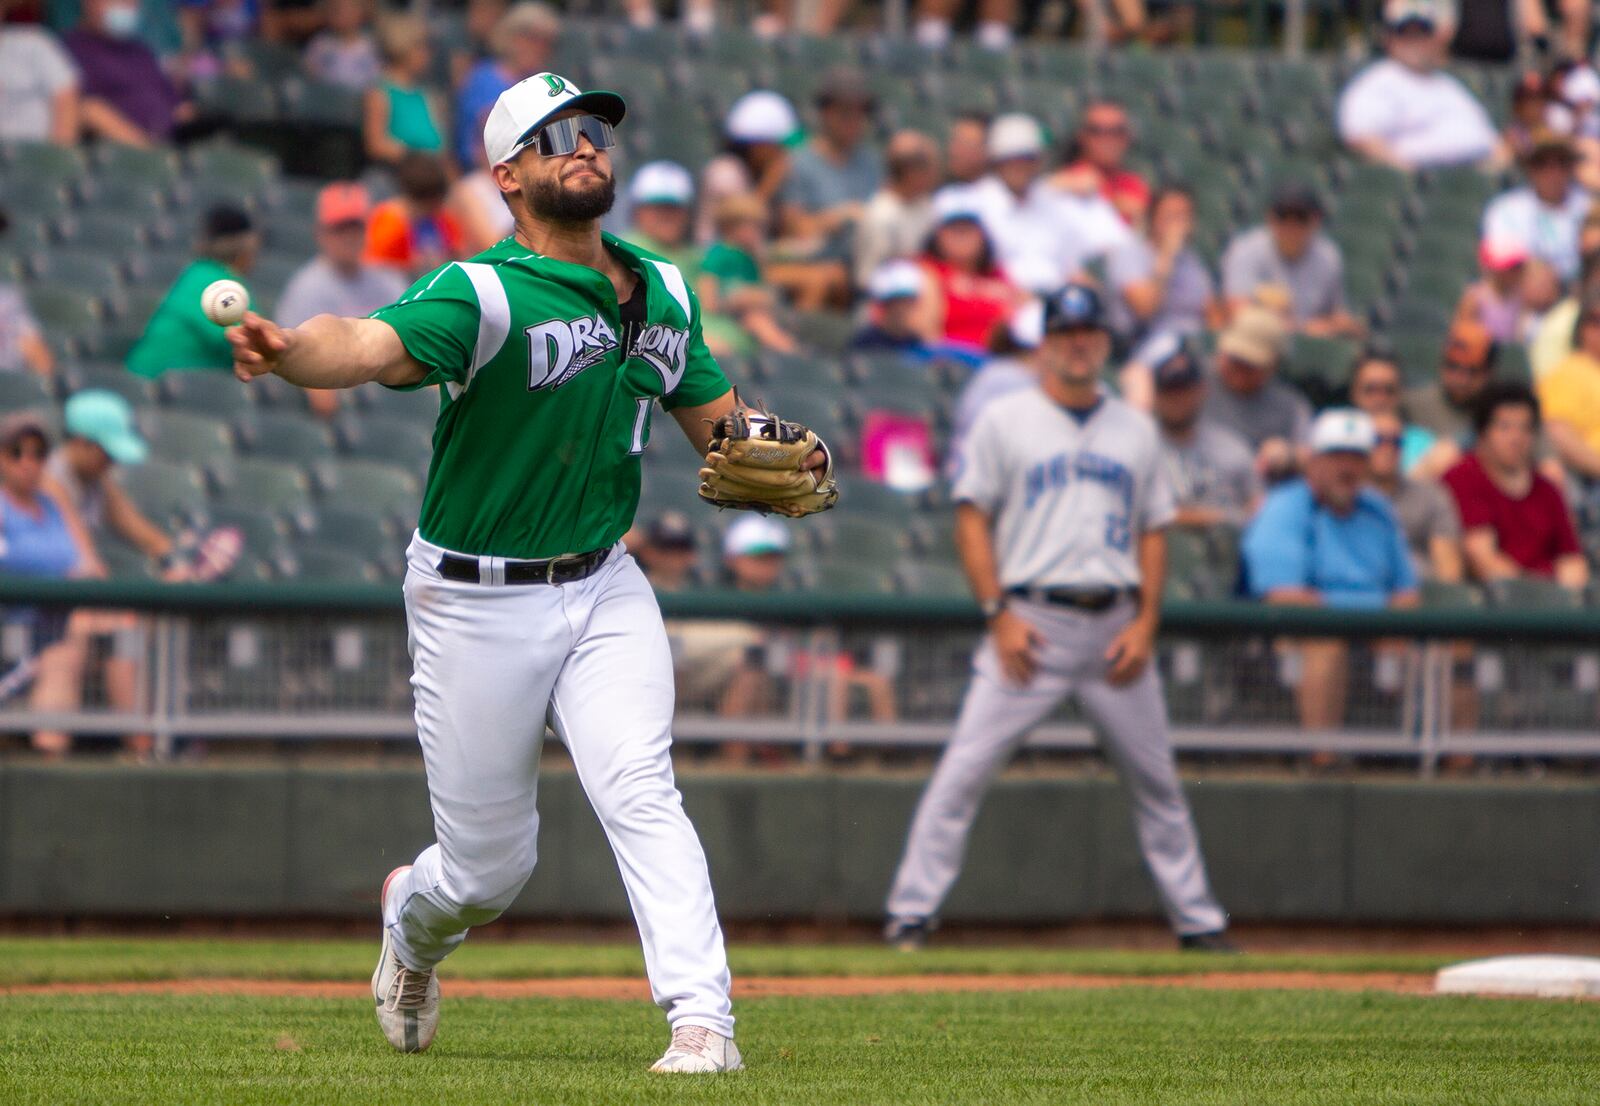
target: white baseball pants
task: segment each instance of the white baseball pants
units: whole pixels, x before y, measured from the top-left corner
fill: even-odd
[[[602,566],[584,580],[558,585],[497,585],[487,582],[504,569],[502,558],[480,558],[485,584],[446,580],[436,571],[443,550],[417,536],[411,541],[404,587],[418,731],[424,758],[438,843],[425,849],[392,892],[385,919],[401,961],[416,969],[432,968],[462,942],[469,927],[490,922],[512,902],[535,868],[537,827],[536,792],[540,752],[547,721],[571,754],[578,776],[614,850],[639,930],[652,994],[672,1025],[699,1025],[731,1037],[730,977],[704,853],[676,789],[670,757],[674,686],[668,643],[656,600],[640,569],[619,544]]]
[[[991,639],[986,638],[975,655],[974,672],[953,734],[920,801],[886,906],[890,918],[933,918],[960,872],[969,831],[986,790],[1029,733],[1068,695],[1073,695],[1106,737],[1106,750],[1131,798],[1139,842],[1172,928],[1181,935],[1223,930],[1227,916],[1211,892],[1190,811],[1175,770],[1160,679],[1152,664],[1132,683],[1117,687],[1105,681],[1105,650],[1134,612],[1131,600],[1100,614],[1018,601],[1013,608],[1045,638],[1034,679],[1022,688],[1005,679]]]

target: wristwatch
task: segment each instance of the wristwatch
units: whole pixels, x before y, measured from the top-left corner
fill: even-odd
[[[1005,609],[1005,597],[996,597],[980,602],[980,610],[985,620],[992,620]]]

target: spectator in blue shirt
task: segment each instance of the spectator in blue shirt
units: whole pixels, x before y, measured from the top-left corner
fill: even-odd
[[[538,0],[524,0],[509,8],[496,24],[490,39],[495,56],[478,62],[464,77],[457,95],[453,132],[457,162],[468,172],[477,165],[482,151],[485,120],[500,94],[523,79],[548,69],[561,31],[561,18],[554,8]]]
[[[1387,499],[1367,485],[1376,434],[1371,416],[1349,407],[1324,411],[1314,423],[1311,438],[1312,455],[1304,476],[1276,487],[1244,534],[1242,550],[1250,594],[1273,604],[1365,609],[1416,606],[1418,581],[1403,532]],[[1297,696],[1303,729],[1330,730],[1343,722],[1347,673],[1347,647],[1341,639],[1302,641],[1298,647],[1301,668]]]

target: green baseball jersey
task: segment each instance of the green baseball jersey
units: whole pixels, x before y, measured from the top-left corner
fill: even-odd
[[[641,455],[649,440],[652,407],[696,406],[720,398],[731,387],[702,340],[700,306],[676,266],[605,234],[603,242],[641,278],[646,320],[626,357],[618,301],[611,281],[598,270],[533,254],[511,237],[468,261],[446,265],[420,278],[399,301],[372,314],[394,328],[410,354],[429,371],[418,387],[439,384],[441,401],[418,530],[426,540],[462,553],[536,559],[597,549],[615,543],[631,526],[639,498]]]

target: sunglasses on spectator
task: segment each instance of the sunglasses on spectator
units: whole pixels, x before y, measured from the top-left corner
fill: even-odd
[[[543,157],[568,156],[576,151],[581,137],[587,137],[596,150],[613,148],[616,144],[612,125],[595,115],[578,115],[556,120],[525,132],[518,142],[517,149],[532,147]]]
[[[1379,446],[1399,447],[1402,443],[1402,435],[1394,434],[1396,435],[1378,435],[1375,439],[1375,444]]]
[[[1126,124],[1117,124],[1085,124],[1082,129],[1084,134],[1099,137],[1125,137],[1129,133]]]
[[[6,451],[8,456],[14,460],[30,459],[35,460],[43,460],[48,454],[48,449],[43,445],[37,442],[19,442],[10,446]]]
[[[1357,391],[1361,393],[1384,394],[1393,395],[1399,392],[1399,385],[1392,383],[1365,383],[1357,386]]]
[[[1466,364],[1447,358],[1442,364],[1442,370],[1446,372],[1455,372],[1476,375],[1488,375],[1490,371],[1488,364]],[[1598,317],[1595,321],[1600,321]]]

